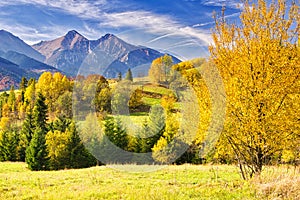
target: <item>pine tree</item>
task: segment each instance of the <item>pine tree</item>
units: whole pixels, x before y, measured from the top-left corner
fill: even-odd
[[[142,127],[141,134],[143,138],[142,137],[140,141],[141,149],[142,153],[151,152],[151,150],[163,134],[164,133],[166,124],[165,119],[164,109],[159,105],[154,105],[153,107],[152,105],[149,115],[149,122],[144,122],[143,126]]]
[[[44,130],[41,129],[41,127],[37,127],[35,131],[34,132],[33,137],[28,148],[26,150],[26,158],[25,160],[28,165],[28,168],[34,171],[45,170],[50,169],[48,168],[49,162],[48,153],[46,143],[45,135]]]
[[[72,120],[68,118],[67,118],[64,116],[58,116],[56,120],[55,121],[51,123],[50,128],[52,131],[57,130],[63,132],[65,132],[72,122]]]
[[[25,91],[25,90],[27,86],[28,80],[24,77],[22,77],[20,85],[20,89],[21,91]]]
[[[27,86],[28,80],[24,77],[23,76],[20,84],[21,96],[21,101],[23,104],[25,99],[24,96]]]
[[[34,133],[29,145],[29,146],[26,150],[26,155],[25,160],[31,170],[43,170],[48,169],[48,160],[49,162],[45,136],[48,133],[46,124],[47,118],[47,107],[45,103],[45,99],[43,95],[39,92],[38,94],[33,111],[33,119]]]
[[[150,131],[150,129],[147,121],[144,121],[143,126],[142,124],[141,135],[141,136],[144,137],[139,139],[139,148],[140,152],[144,153],[151,152],[151,148],[154,146],[152,145],[151,147],[150,139],[151,138],[146,137],[147,135]]]
[[[122,76],[121,72],[118,72],[118,82],[121,81],[122,81]]]
[[[26,149],[29,145],[33,135],[35,127],[33,123],[33,116],[31,112],[27,113],[26,117],[23,123],[22,128],[20,132],[20,150],[19,155],[20,153],[20,159],[21,161],[25,161],[25,153]]]
[[[133,77],[131,69],[129,68],[125,76],[125,80],[133,81]]]
[[[46,104],[45,103],[45,97],[40,93],[38,93],[37,97],[33,111],[33,119],[34,125],[37,129],[39,127],[45,134],[48,132],[47,129],[47,114],[48,108]]]
[[[120,119],[118,119],[110,118],[105,121],[105,134],[109,139],[110,141],[120,148],[125,149],[126,149],[128,144],[128,140],[127,136],[126,131],[122,126]]]
[[[123,149],[124,150],[128,150],[128,142],[129,144],[128,137],[126,131],[122,126],[120,119],[108,118],[105,121],[104,127],[104,131],[107,138],[103,140],[103,150],[105,151],[105,155],[106,163],[123,163],[127,162],[131,158],[126,158],[119,154],[119,148]],[[109,144],[113,142],[113,145]]]
[[[121,121],[120,118],[117,118],[115,121],[115,135],[116,133],[115,141],[116,143],[115,144],[119,147],[125,150],[127,149],[128,143],[128,138],[127,133],[125,127],[124,129]]]
[[[81,168],[93,166],[97,164],[97,161],[92,154],[88,152],[84,146],[76,129],[75,123],[73,122],[72,122],[66,132],[68,136],[68,140],[67,149],[69,153],[69,168]]]
[[[17,129],[15,128],[11,128],[10,130],[2,131],[4,132],[0,133],[0,161],[17,161],[19,158],[18,152],[19,134]]]

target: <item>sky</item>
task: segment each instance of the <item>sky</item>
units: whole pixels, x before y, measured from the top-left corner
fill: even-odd
[[[76,30],[88,39],[97,39],[107,33],[111,33],[132,44],[146,46],[164,52],[170,53],[183,60],[199,57],[204,57],[208,55],[207,50],[208,45],[212,43],[211,34],[211,30],[214,26],[213,12],[220,13],[223,5],[227,8],[225,13],[227,20],[234,22],[238,21],[240,12],[239,6],[241,5],[239,0],[154,0],[42,0],[1,0],[0,5],[0,28],[10,32],[19,37],[29,44],[33,44],[47,40],[52,40],[64,35],[70,30]]]

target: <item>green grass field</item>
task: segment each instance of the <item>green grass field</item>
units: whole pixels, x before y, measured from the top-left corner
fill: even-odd
[[[163,95],[168,95],[173,92],[172,91],[172,90],[162,87],[154,85],[145,85],[147,86],[143,86],[143,91],[152,92],[150,93],[155,93]]]
[[[124,172],[102,166],[87,169],[39,172],[32,172],[27,169],[25,163],[16,163],[6,162],[0,164],[0,199],[133,199],[198,199],[255,199],[254,191],[248,183],[240,179],[237,169],[233,166],[194,166],[190,165],[174,166],[169,166],[163,169],[153,172],[135,173]]]
[[[0,199],[89,199],[104,199],[157,200],[172,199],[176,200],[193,199],[198,200],[205,199],[209,199],[213,200],[218,199],[223,200],[240,199],[244,200],[251,199],[300,199],[300,168],[296,169],[289,167],[269,167],[265,168],[261,176],[255,177],[248,181],[241,180],[238,170],[235,166],[221,165],[191,165],[167,166],[157,171],[138,173],[120,171],[115,169],[125,167],[137,170],[146,167],[133,165],[127,166],[113,166],[109,167],[101,166],[85,169],[54,171],[42,171],[34,172],[28,170],[25,163],[0,162]]]

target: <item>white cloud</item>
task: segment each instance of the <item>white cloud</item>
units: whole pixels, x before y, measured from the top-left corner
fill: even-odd
[[[212,21],[210,22],[203,23],[199,24],[196,24],[192,26],[193,28],[200,27],[213,24],[216,22]]]
[[[154,29],[155,32],[160,29],[162,28],[167,29],[165,28],[170,28],[177,22],[173,22],[173,21],[169,16],[157,15],[147,11],[128,11],[124,12],[106,13],[104,15],[104,19],[101,25],[112,27],[127,27],[146,28],[150,28]]]
[[[149,33],[158,34],[162,34],[156,38],[152,39],[152,42],[174,35],[180,36],[191,37],[202,41],[208,45],[211,41],[210,34],[206,33],[200,29],[196,29],[192,27],[184,26],[174,20],[169,16],[153,14],[153,13],[145,11],[127,11],[129,12],[113,13],[107,13],[104,15],[106,19],[102,22],[101,22],[100,26],[113,27],[123,27],[142,28]]]
[[[99,16],[101,12],[100,7],[107,4],[106,0],[89,1],[83,0],[16,0],[12,1],[1,1],[0,6],[14,5],[27,4],[32,4],[36,5],[49,7],[52,8],[59,9],[73,15],[76,15],[85,18],[90,18],[99,17]]]
[[[239,0],[203,0],[202,3],[202,4],[210,6],[221,6],[219,7],[223,6],[232,8],[236,8],[236,9],[241,5],[241,1]]]
[[[14,1],[1,1],[0,6],[7,5],[29,4],[33,4],[37,5],[51,7],[49,8],[59,9],[69,14],[74,15],[80,18],[98,20],[100,23],[100,27],[113,28],[141,28],[150,33],[160,34],[164,35],[168,35],[172,34],[190,37],[194,37],[203,41],[208,44],[210,41],[209,35],[205,33],[199,29],[195,29],[192,27],[185,27],[180,24],[172,19],[172,17],[165,15],[160,15],[152,13],[153,12],[139,10],[135,11],[115,12],[104,12],[101,8],[111,2],[104,0],[93,1],[79,0],[75,1],[55,0],[16,0]],[[87,30],[92,29],[86,26],[86,28]],[[157,41],[160,38],[156,38]]]
[[[160,40],[171,36],[175,34],[173,33],[169,33],[171,34],[167,34],[161,35],[152,39],[151,40],[146,42],[147,43],[152,43]]]
[[[58,35],[64,35],[66,31],[66,27],[54,25],[50,26],[52,27],[47,26],[43,26],[36,28],[30,27],[20,24],[7,24],[2,21],[0,21],[0,28],[10,32],[16,36],[20,37],[20,39],[24,40],[27,44],[31,45],[36,43],[42,40],[47,40],[57,38]]]

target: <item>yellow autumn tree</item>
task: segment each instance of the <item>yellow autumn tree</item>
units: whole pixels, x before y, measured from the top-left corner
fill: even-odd
[[[154,60],[153,61],[149,70],[149,77],[153,83],[160,84],[167,84],[170,82],[171,74],[171,68],[173,64],[173,60],[172,57],[166,54],[165,55]]]
[[[37,91],[42,93],[46,98],[46,104],[48,105],[49,109],[49,116],[50,118],[54,118],[56,107],[55,103],[60,96],[64,94],[65,91],[70,91],[71,89],[71,83],[67,77],[59,72],[57,72],[52,75],[51,72],[44,72],[39,78],[37,83],[36,85]]]
[[[299,138],[299,110],[299,96],[300,76],[299,56],[300,50],[297,44],[297,40],[299,36],[299,6],[295,3],[290,4],[285,0],[281,0],[275,1],[269,4],[262,0],[258,0],[258,3],[252,4],[246,0],[242,8],[242,12],[240,16],[241,24],[228,24],[225,19],[224,12],[220,18],[215,17],[216,26],[212,36],[214,43],[210,47],[211,57],[221,74],[224,82],[227,98],[227,115],[225,127],[223,135],[234,151],[244,178],[252,177],[255,173],[260,173],[264,164],[268,163],[275,155],[279,155],[282,150],[291,145],[296,138]]]
[[[180,152],[184,149],[202,158],[207,157],[208,153],[214,148],[214,145],[219,137],[220,124],[222,125],[222,112],[224,113],[225,107],[221,102],[224,104],[224,96],[221,80],[219,76],[209,62],[203,58],[195,59],[179,63],[172,67],[173,75],[170,87],[176,94],[180,113],[172,113],[176,100],[173,95],[163,97],[161,103],[166,113],[167,118],[165,130],[161,138],[160,138],[152,149],[154,158],[159,161],[165,163],[180,157]],[[176,142],[167,147],[175,138],[177,142]],[[171,148],[173,153],[169,153]],[[189,145],[188,149],[185,145]]]
[[[50,111],[53,107],[53,103],[55,99],[52,98],[52,96],[53,90],[52,92],[53,86],[52,88],[53,77],[51,72],[44,72],[39,78],[37,83],[36,86],[36,91],[41,93],[46,99],[46,103]]]

